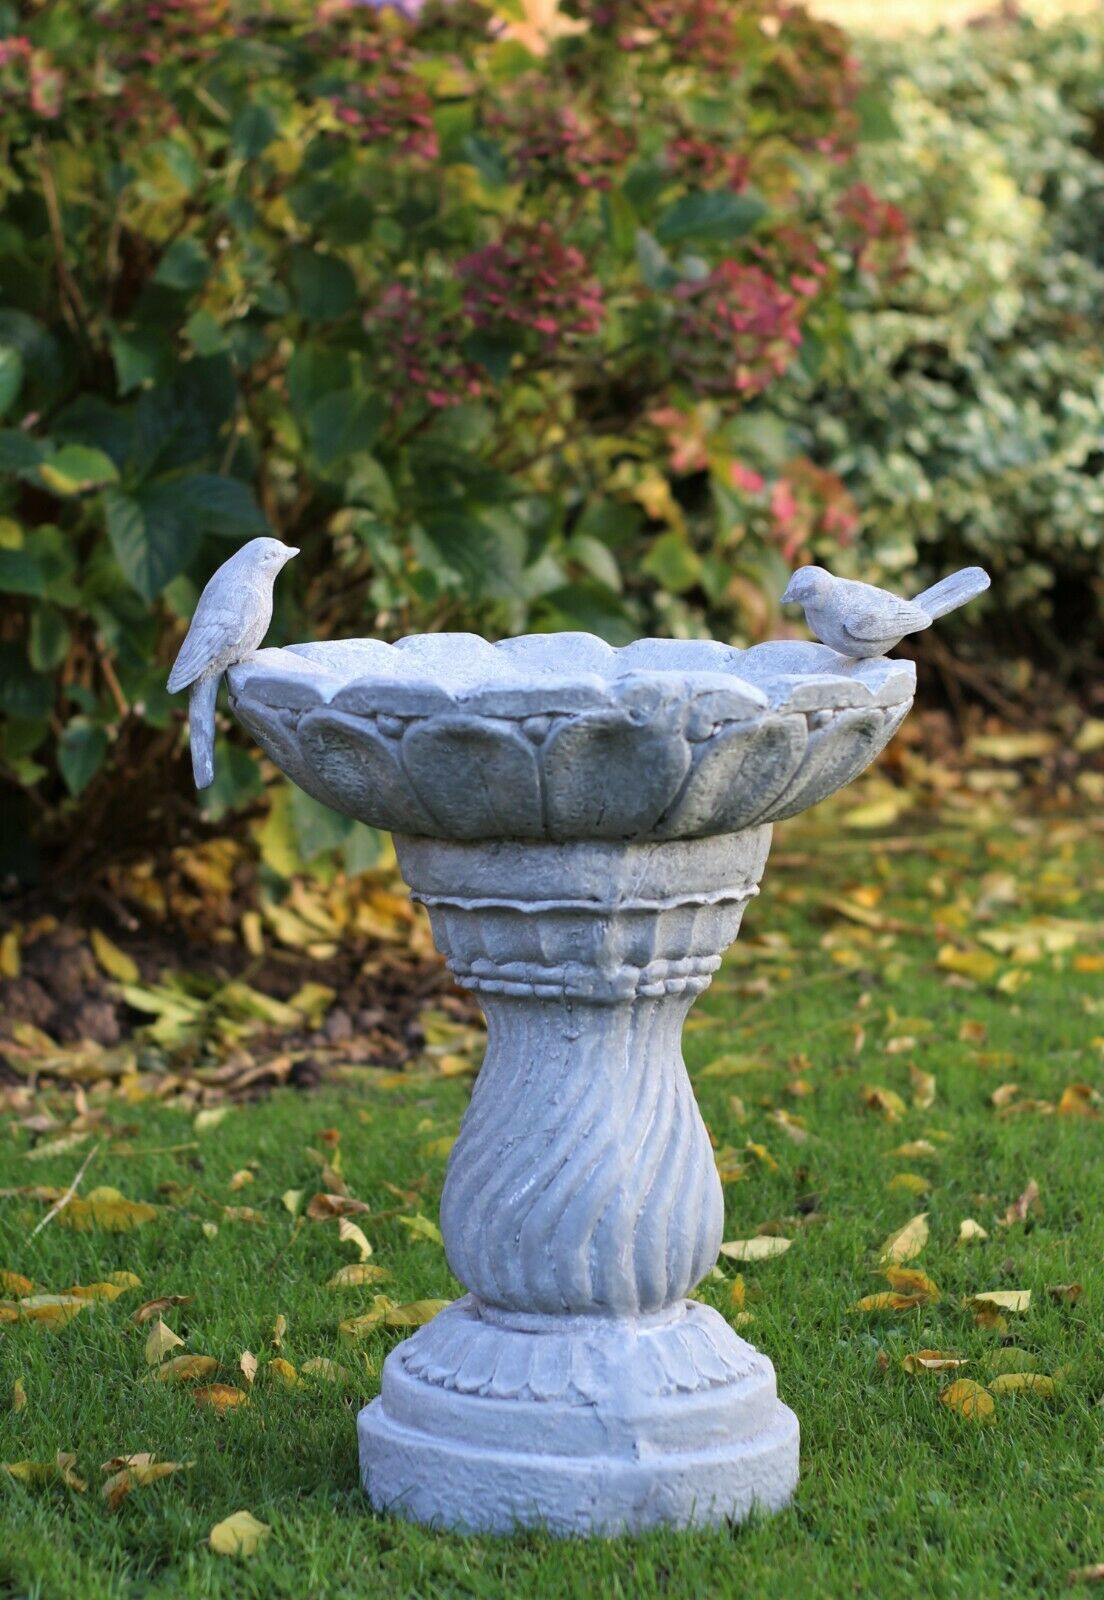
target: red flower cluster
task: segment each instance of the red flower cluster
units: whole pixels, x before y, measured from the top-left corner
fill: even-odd
[[[458,261],[457,271],[464,285],[464,310],[478,329],[512,329],[539,334],[546,350],[560,343],[594,335],[602,324],[604,309],[601,285],[591,273],[586,257],[576,248],[565,244],[551,222],[543,221],[528,225],[514,224],[500,240]]]
[[[337,118],[364,142],[385,143],[396,146],[400,153],[430,162],[439,155],[439,144],[433,120],[433,101],[419,77],[406,66],[393,60],[375,76],[347,86],[344,96],[333,100]],[[372,47],[364,44],[360,49],[368,53]]]
[[[541,184],[556,180],[572,182],[586,189],[608,189],[612,172],[623,166],[633,153],[636,145],[635,134],[604,117],[577,111],[572,105],[550,101],[540,76],[515,84],[515,92],[488,111],[487,128],[501,134],[514,176],[524,181],[534,178]]]
[[[850,543],[859,525],[857,508],[840,477],[805,458],[798,458],[788,464],[780,478],[772,485],[770,497],[770,537],[779,547],[784,559],[791,565],[808,558],[812,544],[821,538],[836,547]]]
[[[485,373],[461,354],[456,336],[455,317],[441,301],[405,284],[394,284],[385,290],[376,306],[365,315],[365,329],[378,335],[381,369],[391,379],[393,404],[396,410],[417,396],[434,409],[442,409],[479,397],[483,392]]]
[[[783,285],[761,267],[730,260],[723,261],[702,281],[682,284],[675,292],[679,304],[673,355],[678,372],[698,391],[722,394],[736,392],[747,397],[761,392],[784,373],[801,341],[801,320],[807,301]]]
[[[856,266],[860,271],[891,279],[898,277],[907,269],[909,226],[904,213],[892,203],[882,200],[864,183],[856,183],[845,192],[838,205],[839,214],[846,226],[847,241],[851,247]]]
[[[25,103],[33,113],[46,119],[55,119],[61,113],[65,76],[54,64],[48,51],[34,48],[26,36],[18,35],[0,41],[0,105],[6,108]]]

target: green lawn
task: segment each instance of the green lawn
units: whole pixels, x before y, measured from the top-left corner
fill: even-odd
[[[310,1095],[286,1090],[196,1133],[188,1116],[167,1107],[108,1101],[109,1136],[84,1179],[165,1209],[127,1234],[49,1226],[29,1237],[47,1206],[27,1196],[0,1200],[0,1266],[55,1292],[129,1269],[142,1286],[86,1309],[64,1328],[0,1325],[0,1461],[41,1460],[72,1450],[88,1491],[0,1479],[0,1594],[96,1600],[100,1597],[622,1596],[1056,1595],[1070,1570],[1104,1560],[1102,1304],[1104,1300],[1104,1121],[1035,1109],[1002,1116],[988,1098],[1003,1083],[1054,1108],[1069,1084],[1102,1085],[1104,1006],[1098,957],[1104,906],[1099,831],[1062,820],[912,843],[804,829],[781,838],[740,943],[687,1033],[686,1056],[716,1143],[740,1150],[745,1174],[727,1187],[729,1239],[776,1220],[794,1244],[786,1255],[745,1269],[750,1337],[768,1353],[802,1426],[802,1482],[791,1510],[741,1529],[594,1543],[450,1537],[372,1515],[358,1489],[354,1420],[398,1331],[375,1332],[351,1349],[336,1330],[382,1290],[400,1302],[459,1293],[438,1244],[405,1228],[396,1213],[435,1215],[445,1163],[441,1142],[458,1127],[469,1082],[416,1073],[396,1086],[373,1075]],[[149,1382],[141,1331],[128,1318],[142,1300],[170,1293],[193,1297],[164,1315],[192,1352],[218,1358],[221,1381],[246,1386],[236,1364],[246,1348],[262,1363],[248,1405],[220,1415],[197,1404],[189,1387]],[[333,1272],[357,1257],[333,1221],[295,1223],[280,1197],[323,1187],[306,1148],[337,1127],[348,1188],[384,1217],[358,1217],[389,1280],[348,1290],[325,1287]],[[900,1358],[925,1346],[970,1357],[965,1374],[985,1381],[995,1350],[1014,1343],[1038,1373],[1061,1375],[1053,1397],[999,1395],[993,1420],[982,1426],[938,1403],[943,1377],[907,1375]],[[916,1262],[943,1291],[938,1305],[878,1314],[848,1310],[859,1297],[886,1288],[877,1259],[884,1238],[922,1209],[930,1213],[930,1240]],[[33,1136],[10,1118],[0,1145],[0,1188],[68,1184],[90,1145],[28,1163]],[[113,1513],[103,1504],[100,1463],[134,1450],[193,1465],[131,1493]],[[249,1561],[213,1554],[205,1543],[211,1525],[243,1508],[272,1526],[269,1542]],[[936,964],[941,946],[977,958],[975,936],[1024,924],[1022,940],[977,981]],[[277,1316],[287,1318],[281,1356],[296,1366],[323,1355],[348,1371],[344,1386],[312,1377],[285,1389],[266,1370]],[[962,1297],[988,1289],[1031,1289],[1031,1306],[1001,1329],[977,1327]],[[1001,1218],[1035,1178],[1042,1212],[1006,1226]],[[896,1121],[863,1103],[867,1086],[894,1091],[906,1104]],[[733,1316],[730,1263],[700,1293]],[[935,1102],[915,1108],[910,1065],[935,1076]],[[904,1170],[931,1182],[924,1196],[888,1185]],[[804,1118],[807,1142],[796,1144],[773,1113]],[[988,1230],[987,1243],[957,1243],[965,1217]],[[1055,1303],[1047,1285],[1083,1284],[1077,1303]],[[896,1159],[891,1150],[921,1138],[937,1153]],[[225,1218],[225,1204],[254,1207],[264,1224]],[[255,1181],[231,1192],[229,1179],[252,1162]],[[61,1092],[45,1092],[42,1103],[64,1110]],[[727,1054],[729,1074],[704,1070]],[[27,1404],[10,1405],[17,1379]]]

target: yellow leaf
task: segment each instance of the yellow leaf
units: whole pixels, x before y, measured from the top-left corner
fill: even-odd
[[[326,1286],[333,1288],[344,1288],[357,1286],[383,1279],[389,1275],[388,1270],[376,1265],[362,1262],[348,1265],[338,1270],[328,1281]]]
[[[98,929],[93,928],[90,933],[90,940],[94,955],[103,971],[110,977],[122,983],[135,984],[140,981],[140,973],[137,963],[120,949]]]
[[[918,1174],[907,1172],[902,1172],[894,1176],[887,1185],[890,1190],[906,1192],[915,1195],[920,1195],[929,1191],[932,1186],[930,1180]]]
[[[721,1078],[746,1075],[768,1070],[768,1064],[760,1057],[730,1054],[718,1056],[695,1076],[702,1078]]]
[[[373,1297],[371,1309],[357,1316],[346,1319],[339,1323],[338,1328],[339,1335],[346,1343],[354,1343],[367,1333],[382,1326],[389,1313],[396,1309],[396,1302],[386,1295],[378,1294]]]
[[[252,1556],[271,1533],[271,1527],[258,1520],[248,1511],[242,1509],[218,1523],[209,1531],[208,1542],[214,1552],[225,1555]]]
[[[12,1385],[11,1409],[16,1412],[23,1410],[27,1403],[27,1398],[25,1388],[21,1379],[16,1379]]]
[[[74,1284],[65,1293],[78,1298],[93,1300],[113,1301],[125,1292],[122,1286],[104,1281],[83,1286]]]
[[[994,1308],[1000,1311],[1023,1312],[1029,1308],[1032,1291],[1024,1289],[1017,1290],[989,1291],[969,1297],[965,1302],[967,1306],[980,1310]]]
[[[165,1361],[150,1375],[154,1380],[166,1383],[193,1383],[211,1375],[219,1368],[216,1358],[200,1355],[184,1355]]]
[[[425,1156],[430,1159],[438,1159],[447,1158],[457,1141],[457,1135],[445,1135],[428,1141],[421,1147]]]
[[[193,1120],[193,1130],[198,1133],[211,1131],[219,1126],[228,1114],[230,1108],[226,1105],[200,1110]]]
[[[231,1177],[227,1187],[234,1192],[255,1181],[253,1172],[247,1168],[243,1168],[236,1171]]]
[[[1062,1116],[1092,1118],[1099,1118],[1101,1114],[1093,1103],[1097,1096],[1091,1086],[1081,1083],[1075,1083],[1067,1086],[1063,1091],[1057,1106],[1057,1114]]]
[[[104,1483],[101,1491],[110,1512],[116,1510],[124,1498],[134,1488],[148,1485],[187,1468],[192,1463],[172,1462],[158,1462],[151,1454],[143,1452],[129,1457],[121,1457],[104,1464],[104,1471],[117,1468]]]
[[[967,1218],[960,1223],[958,1239],[960,1243],[980,1242],[986,1240],[989,1236],[987,1231],[972,1218]]]
[[[996,987],[1000,992],[1008,994],[1015,994],[1030,984],[1032,977],[1031,972],[1023,967],[1016,967],[1006,972],[997,980]]]
[[[416,1235],[427,1239],[438,1244],[443,1244],[443,1240],[438,1226],[429,1219],[419,1213],[412,1216],[403,1216],[396,1219],[411,1232]]]
[[[33,1281],[13,1271],[0,1270],[0,1289],[6,1294],[18,1297],[33,1294],[34,1286]]]
[[[386,1314],[385,1320],[387,1327],[416,1327],[421,1326],[433,1319],[438,1313],[452,1302],[446,1299],[426,1299],[397,1306]]]
[[[910,1064],[909,1073],[912,1090],[912,1105],[918,1109],[929,1109],[936,1099],[936,1080],[934,1074],[924,1071]]]
[[[90,1136],[88,1132],[74,1132],[37,1146],[25,1152],[25,1159],[32,1161],[44,1160],[67,1152],[78,1147],[87,1141]]]
[[[903,1358],[901,1364],[905,1371],[914,1374],[925,1372],[939,1372],[956,1369],[968,1364],[966,1360],[952,1353],[929,1349],[924,1349]]]
[[[224,1217],[228,1220],[238,1221],[257,1226],[267,1226],[267,1220],[261,1212],[252,1207],[224,1205],[222,1209]]]
[[[52,1328],[61,1328],[70,1322],[89,1302],[76,1296],[43,1294],[23,1298],[16,1303],[16,1320],[27,1320]]]
[[[180,1295],[169,1295],[156,1298],[145,1303],[132,1312],[130,1320],[139,1326],[177,1305],[189,1303],[192,1297]]]
[[[0,977],[11,979],[19,978],[21,971],[21,936],[18,928],[13,928],[6,931],[0,938]]]
[[[218,1225],[210,1221],[205,1221],[201,1223],[201,1230],[207,1240],[212,1240],[217,1237],[219,1231]]]
[[[264,1369],[265,1373],[270,1373],[285,1387],[291,1387],[297,1384],[299,1380],[295,1367],[283,1357],[275,1357],[267,1363]]]
[[[928,1296],[920,1294],[905,1294],[888,1291],[882,1291],[863,1297],[848,1309],[861,1312],[891,1310],[909,1310],[928,1303]]]
[[[923,1157],[938,1157],[939,1153],[935,1145],[926,1139],[917,1139],[903,1143],[887,1153],[888,1158],[915,1159]]]
[[[0,1463],[0,1469],[5,1471],[12,1477],[32,1488],[57,1481],[78,1492],[84,1492],[88,1485],[72,1469],[77,1456],[71,1452],[58,1451],[52,1461],[42,1461],[24,1460],[12,1463]]]
[[[90,1191],[87,1197],[76,1196],[57,1214],[57,1225],[84,1232],[97,1228],[110,1232],[127,1232],[158,1218],[158,1208],[146,1203],[128,1200],[115,1188],[101,1187]]]
[[[278,1314],[274,1322],[272,1338],[272,1343],[275,1348],[279,1349],[282,1345],[283,1338],[287,1330],[287,1318],[282,1314]]]
[[[257,1357],[250,1350],[244,1350],[239,1359],[239,1368],[248,1383],[252,1385],[256,1377],[258,1366]]]
[[[342,1216],[339,1220],[339,1237],[341,1241],[353,1243],[359,1253],[361,1262],[366,1262],[372,1254],[372,1246],[359,1226]]]
[[[1053,1396],[1055,1389],[1054,1378],[1036,1373],[1020,1371],[1003,1373],[990,1380],[989,1388],[995,1394],[1001,1394],[1028,1391],[1047,1397]]]
[[[919,1214],[890,1236],[883,1245],[880,1254],[880,1259],[883,1263],[896,1264],[907,1262],[919,1255],[928,1241],[929,1231],[926,1212]]]
[[[980,1423],[991,1421],[995,1412],[995,1404],[990,1391],[973,1379],[958,1379],[940,1392],[939,1398],[942,1403],[965,1418]]]
[[[778,1163],[764,1145],[748,1140],[744,1148],[755,1157],[767,1170],[775,1173],[780,1170]]]
[[[720,1253],[730,1259],[743,1262],[758,1261],[781,1255],[790,1249],[793,1241],[787,1238],[768,1236],[757,1236],[749,1239],[728,1241],[720,1245]]]
[[[921,1294],[931,1303],[937,1303],[940,1299],[940,1290],[925,1273],[916,1269],[897,1267],[890,1267],[885,1270],[884,1276],[894,1290],[906,1294]]]
[[[291,1216],[296,1216],[302,1204],[304,1194],[304,1190],[287,1189],[281,1196],[281,1203]]]
[[[995,955],[983,950],[964,951],[951,943],[941,947],[937,955],[937,966],[944,970],[982,982],[992,980],[999,968],[999,960]]]
[[[730,1286],[730,1298],[733,1306],[738,1310],[744,1310],[746,1297],[746,1287],[744,1278],[742,1274],[737,1274],[732,1280]]]
[[[866,1085],[861,1092],[861,1099],[868,1109],[876,1111],[888,1121],[896,1121],[906,1112],[905,1102],[896,1092],[881,1086]]]
[[[151,1366],[157,1366],[173,1348],[182,1348],[185,1342],[158,1317],[146,1340],[144,1350],[146,1363]]]
[[[350,1381],[351,1375],[345,1368],[325,1357],[314,1357],[303,1363],[300,1371],[305,1374],[323,1379],[328,1382],[343,1383]]]
[[[125,1270],[112,1271],[106,1276],[108,1281],[124,1289],[140,1287],[142,1281],[139,1276],[132,1272]]]
[[[233,1408],[249,1404],[249,1398],[245,1392],[232,1385],[219,1383],[196,1388],[192,1393],[196,1403],[210,1407],[220,1415]]]

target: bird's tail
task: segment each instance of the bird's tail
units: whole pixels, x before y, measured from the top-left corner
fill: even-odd
[[[933,619],[940,617],[966,603],[990,587],[990,577],[981,567],[966,567],[948,576],[914,597],[912,603],[918,606]]]
[[[214,781],[214,768],[215,711],[220,677],[218,673],[200,678],[192,686],[189,699],[189,726],[192,767],[196,788],[202,790]]]

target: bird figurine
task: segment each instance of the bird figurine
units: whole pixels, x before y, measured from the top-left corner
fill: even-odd
[[[205,586],[166,685],[171,694],[190,687],[189,708],[190,748],[196,789],[208,788],[214,777],[215,709],[219,685],[226,670],[256,650],[267,632],[272,614],[274,581],[281,568],[300,552],[276,539],[265,537],[252,539],[216,570]]]
[[[929,627],[934,620],[968,602],[990,586],[990,576],[980,567],[967,567],[944,578],[909,601],[887,591],[862,582],[836,578],[821,567],[809,565],[796,570],[780,600],[782,604],[802,604],[809,629],[821,641],[844,656],[861,659],[882,655],[895,647],[903,637]]]

